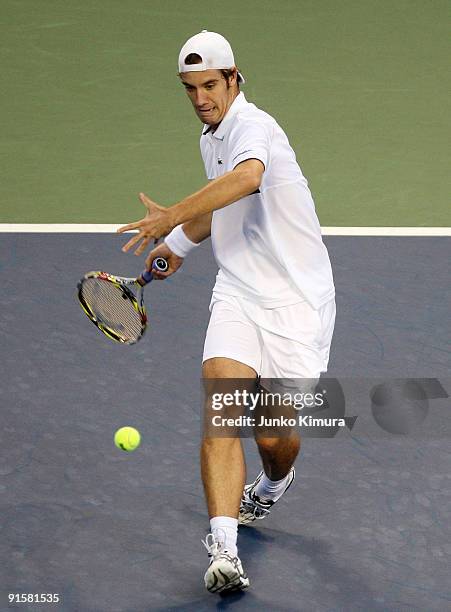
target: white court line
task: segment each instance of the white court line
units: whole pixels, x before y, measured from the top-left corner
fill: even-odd
[[[451,227],[322,227],[322,235],[349,236],[451,236]],[[113,233],[122,225],[118,224],[0,224],[0,233]]]
[[[451,227],[322,227],[322,235],[348,236],[451,236]]]

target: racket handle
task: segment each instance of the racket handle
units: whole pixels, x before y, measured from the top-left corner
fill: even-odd
[[[157,257],[153,262],[152,269],[157,271],[164,272],[168,270],[168,264],[166,260],[161,257]],[[148,283],[152,281],[153,279],[152,271],[144,270],[138,280],[139,284],[143,285]]]

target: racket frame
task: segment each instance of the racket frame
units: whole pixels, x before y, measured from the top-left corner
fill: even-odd
[[[148,283],[152,281],[152,271],[145,270],[138,278],[133,278],[116,276],[103,271],[93,271],[86,273],[77,285],[79,302],[83,310],[87,316],[96,326],[99,330],[112,340],[122,344],[132,345],[138,342],[143,336],[146,330],[148,321],[146,309],[144,303],[144,294],[143,289]],[[109,328],[105,323],[98,319],[85,299],[83,295],[83,282],[92,278],[98,278],[111,283],[117,287],[125,294],[140,317],[141,323],[141,334],[134,340],[126,340],[114,331]],[[169,268],[167,262],[162,258],[157,258],[152,267],[160,271],[165,271]],[[137,289],[136,295],[128,288],[135,285]]]

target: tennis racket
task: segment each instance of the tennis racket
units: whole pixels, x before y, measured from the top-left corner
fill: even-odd
[[[153,280],[152,272],[146,270],[137,278],[118,277],[102,271],[96,271],[88,272],[78,283],[78,298],[81,306],[85,313],[101,332],[114,341],[124,344],[133,345],[141,339],[147,327],[147,316],[143,298],[143,291],[145,286]],[[154,260],[152,268],[162,272],[167,271],[168,265],[167,261],[161,257]]]

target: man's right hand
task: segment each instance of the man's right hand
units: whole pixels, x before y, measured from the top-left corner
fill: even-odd
[[[167,260],[169,267],[166,272],[161,272],[156,270],[152,270],[153,279],[163,280],[176,272],[180,268],[183,263],[184,259],[174,254],[164,242],[157,246],[151,251],[146,259],[146,268],[151,270],[154,259],[158,257],[162,257]]]

